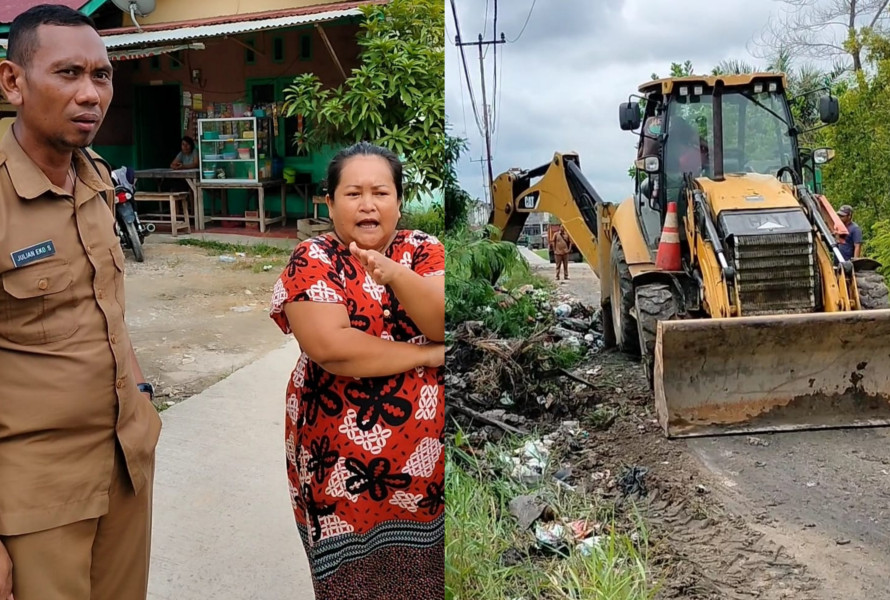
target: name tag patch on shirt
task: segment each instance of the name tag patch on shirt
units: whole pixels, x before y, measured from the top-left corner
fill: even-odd
[[[16,269],[49,257],[56,253],[54,245],[52,241],[47,241],[19,250],[12,252],[11,257]]]

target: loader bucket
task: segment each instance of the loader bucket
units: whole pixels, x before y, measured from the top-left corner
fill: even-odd
[[[890,425],[890,310],[667,321],[658,324],[655,352],[654,391],[658,419],[669,438],[754,432]]]

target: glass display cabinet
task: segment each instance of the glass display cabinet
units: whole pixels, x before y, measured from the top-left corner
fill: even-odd
[[[224,180],[233,184],[242,183],[255,183],[272,178],[272,153],[275,141],[271,118],[265,117],[242,117],[240,118],[210,118],[198,120],[198,137],[199,163],[201,182]]]

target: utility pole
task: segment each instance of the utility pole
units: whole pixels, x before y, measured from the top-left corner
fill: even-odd
[[[482,95],[483,113],[483,126],[485,139],[487,170],[488,179],[487,186],[489,190],[493,181],[493,174],[491,162],[491,131],[489,117],[489,112],[486,94],[484,66],[483,45],[494,45],[506,43],[505,35],[501,33],[500,39],[484,40],[482,34],[479,34],[477,42],[461,42],[459,36],[456,36],[455,43],[457,47],[474,45],[478,46]]]
[[[489,183],[487,186],[485,183],[485,176],[486,174],[484,165],[486,161],[484,157],[480,157],[478,160],[470,159],[470,162],[475,163],[479,163],[482,171],[483,186],[484,198],[486,205],[490,205],[492,203],[490,199],[491,188]]]

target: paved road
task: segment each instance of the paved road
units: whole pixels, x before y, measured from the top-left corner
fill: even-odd
[[[297,342],[293,341],[204,391],[162,413],[163,427],[157,454],[151,573],[148,600],[283,600],[314,600],[307,564],[293,518],[285,473],[284,424],[284,389],[298,354]]]

